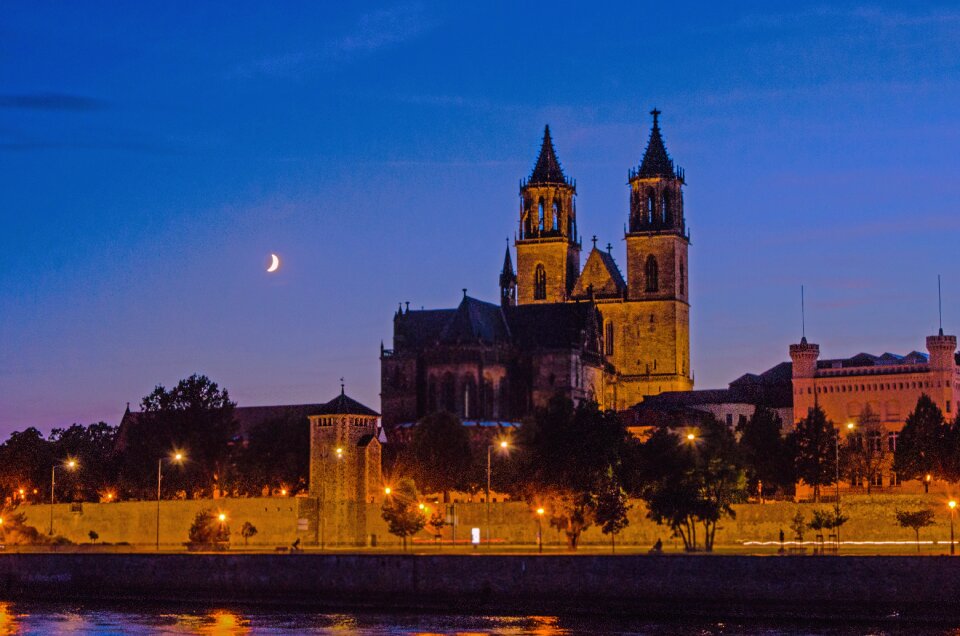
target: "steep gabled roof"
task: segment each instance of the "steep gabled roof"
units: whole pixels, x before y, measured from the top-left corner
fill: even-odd
[[[665,146],[658,123],[659,110],[655,109],[650,112],[653,116],[653,124],[645,153],[638,172],[639,178],[668,177],[672,178],[676,176],[674,165],[667,152]]]
[[[585,298],[589,296],[591,289],[596,298],[608,298],[621,297],[626,289],[626,284],[619,269],[610,253],[598,249],[594,246],[570,295],[575,298]]]
[[[527,350],[534,349],[562,349],[587,345],[588,350],[599,352],[598,328],[596,321],[596,306],[592,303],[558,303],[552,304],[523,305],[504,307],[504,312],[514,340],[520,348]]]
[[[395,329],[394,346],[398,348],[408,347],[419,348],[439,340],[444,328],[456,313],[457,309],[443,309],[439,310],[420,310],[408,311],[398,316],[395,322]]]
[[[500,306],[475,299],[464,294],[463,299],[451,318],[444,327],[440,335],[440,340],[445,342],[468,343],[474,342],[491,343],[509,340],[509,331],[502,312]]]
[[[554,184],[568,184],[567,179],[563,172],[555,151],[550,133],[549,124],[544,128],[544,134],[540,151],[537,161],[529,179],[527,183],[533,185]]]

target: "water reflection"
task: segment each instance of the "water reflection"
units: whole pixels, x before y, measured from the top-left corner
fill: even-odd
[[[20,621],[21,615],[14,610],[12,603],[6,602],[0,602],[0,636],[5,636],[20,633]]]
[[[796,636],[810,634],[849,636],[856,634],[919,634],[960,636],[960,630],[947,625],[933,626],[878,619],[877,625],[855,623],[848,625],[774,621],[752,622],[714,620],[658,621],[638,617],[596,616],[591,617],[418,614],[388,613],[326,613],[273,608],[188,606],[86,605],[0,602],[0,636],[11,634],[193,634],[227,636],[254,634],[280,635],[315,634],[378,636],[575,636],[590,634],[649,634],[658,636],[695,634],[724,636],[732,634],[755,634],[767,636]]]

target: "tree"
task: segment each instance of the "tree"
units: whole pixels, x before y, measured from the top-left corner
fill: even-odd
[[[30,427],[23,431],[15,432],[0,446],[0,488],[4,497],[10,497],[21,488],[29,491],[36,488],[40,493],[49,493],[51,468],[55,461],[53,447],[36,428]]]
[[[142,497],[150,497],[155,487],[155,470],[158,459],[168,456],[175,448],[186,451],[188,459],[182,470],[170,472],[164,479],[164,488],[169,491],[184,490],[190,495],[205,493],[211,497],[216,489],[229,490],[228,477],[224,471],[230,469],[230,460],[237,427],[234,417],[234,403],[230,401],[228,392],[205,376],[195,374],[180,382],[170,391],[159,385],[141,401],[141,413],[124,434],[125,447],[122,460],[122,480],[125,489]],[[204,484],[207,488],[197,488],[197,484]]]
[[[620,484],[614,477],[611,470],[606,480],[602,484],[597,495],[595,505],[595,518],[604,534],[609,534],[611,538],[611,551],[615,551],[615,536],[629,524],[628,512],[631,507],[628,503],[627,494]]]
[[[272,490],[283,485],[291,496],[305,488],[309,475],[309,456],[310,440],[309,423],[303,415],[290,413],[278,416],[259,423],[248,431],[245,442],[235,455],[236,486],[241,493],[252,496],[259,496],[265,488]]]
[[[244,545],[248,545],[248,540],[257,534],[258,532],[257,528],[253,524],[247,521],[242,525],[240,535],[244,540]]]
[[[862,479],[866,479],[868,495],[871,491],[873,483],[885,465],[887,456],[886,449],[885,430],[878,417],[867,404],[858,416],[858,422],[855,432],[848,433],[842,450],[843,464],[846,472],[852,483],[857,483]]]
[[[736,517],[732,505],[746,498],[746,478],[733,434],[725,425],[706,416],[692,437],[681,437],[667,428],[658,429],[643,445],[642,471],[644,484],[641,493],[648,506],[647,516],[658,523],[668,525],[676,536],[680,537],[687,551],[698,550],[697,525],[703,525],[705,551],[712,551],[717,524],[724,517]]]
[[[474,461],[469,435],[458,417],[446,412],[438,412],[426,416],[417,423],[408,450],[410,467],[417,484],[428,493],[443,493],[443,502],[449,502],[449,491],[454,490],[468,490],[468,476],[471,472]]]
[[[401,538],[404,551],[407,547],[407,537],[414,535],[424,528],[427,519],[419,507],[419,495],[414,481],[409,478],[402,478],[392,489],[390,494],[385,497],[381,509],[381,516],[387,524],[389,532]]]
[[[53,429],[49,438],[54,457],[61,461],[67,458],[76,459],[79,470],[58,473],[58,489],[63,491],[57,497],[69,500],[97,500],[99,491],[105,486],[116,481],[117,471],[115,449],[118,429],[103,422],[87,425],[74,424],[66,429]]]
[[[819,502],[822,486],[834,483],[836,455],[837,433],[832,422],[828,421],[822,408],[816,406],[809,409],[807,416],[798,422],[792,437],[792,445],[795,453],[794,461],[797,477],[813,488],[814,501]]]
[[[777,490],[791,488],[795,482],[792,463],[785,440],[782,435],[782,420],[776,412],[763,406],[758,406],[749,420],[738,426],[740,451],[744,462],[749,492],[756,492],[762,501],[765,495],[774,494]]]
[[[96,543],[99,539],[99,535],[96,531],[92,530],[88,532],[88,536],[92,543]]]
[[[918,553],[920,552],[919,535],[920,529],[934,525],[934,511],[930,509],[921,509],[913,511],[907,511],[895,510],[896,518],[899,525],[904,528],[911,528],[915,533],[916,544]]]
[[[439,539],[441,538],[442,529],[447,525],[446,519],[442,511],[438,509],[433,511],[430,515],[427,524],[432,530],[435,537]]]
[[[228,525],[209,509],[203,509],[197,513],[188,533],[189,542],[188,547],[192,549],[223,549],[229,541],[230,531]]]
[[[929,396],[922,394],[918,400],[915,408],[907,418],[898,438],[894,456],[893,469],[903,479],[921,479],[928,473],[944,477],[944,450],[946,446],[948,431],[941,411]]]
[[[534,416],[524,422],[517,435],[519,477],[512,486],[512,492],[532,504],[550,511],[550,525],[564,531],[569,549],[576,549],[581,533],[594,522],[597,495],[604,481],[611,472],[618,483],[630,484],[632,449],[636,442],[614,411],[601,412],[595,402],[582,402],[575,407],[569,398],[557,393],[544,408],[537,409]]]
[[[53,542],[60,543],[65,541],[62,537],[52,538],[38,531],[35,527],[26,524],[26,515],[22,512],[18,512],[14,509],[5,508],[0,514],[4,523],[0,526],[0,535],[4,544],[17,545],[40,545]]]
[[[803,542],[804,533],[806,526],[805,518],[802,511],[798,510],[792,519],[790,525],[791,530],[794,532],[796,542]]]

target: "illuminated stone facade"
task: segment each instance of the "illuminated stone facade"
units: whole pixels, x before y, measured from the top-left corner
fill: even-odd
[[[310,437],[310,461],[309,494],[317,507],[316,542],[325,545],[364,545],[366,541],[366,518],[363,504],[378,502],[382,496],[381,455],[381,443],[378,434],[378,413],[350,398],[342,392],[339,396],[316,409],[309,415]]]
[[[627,276],[622,275],[608,247],[604,250],[594,244],[581,271],[580,262],[582,245],[578,230],[575,182],[562,172],[548,126],[534,170],[520,186],[519,228],[515,242],[517,269],[515,273],[508,248],[500,278],[500,306],[466,297],[457,309],[418,311],[400,309],[394,317],[394,347],[381,350],[382,420],[388,429],[414,421],[437,409],[449,410],[468,420],[518,421],[559,391],[575,399],[596,399],[603,408],[622,410],[663,391],[691,391],[693,383],[690,365],[688,256],[689,236],[685,223],[683,198],[684,174],[667,155],[658,122],[659,111],[653,111],[653,126],[641,166],[629,172],[629,211],[626,224]]]
[[[922,394],[928,395],[944,413],[948,421],[956,418],[957,398],[960,393],[960,367],[956,359],[957,337],[941,333],[926,338],[927,354],[915,351],[902,357],[888,353],[878,356],[862,353],[847,359],[819,360],[819,345],[807,342],[805,338],[798,344],[791,345],[794,424],[804,417],[813,406],[819,405],[845,438],[846,434],[859,434],[865,437],[862,443],[877,445],[883,457],[882,468],[872,475],[870,490],[921,491],[924,485],[919,482],[902,482],[890,468],[900,431]],[[841,491],[866,488],[866,476],[841,479]],[[860,420],[866,406],[875,419],[868,430],[861,430]],[[797,495],[803,497],[809,489],[800,485]],[[931,476],[935,487],[941,486],[935,476]]]

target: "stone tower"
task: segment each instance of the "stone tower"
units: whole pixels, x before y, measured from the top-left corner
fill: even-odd
[[[790,344],[789,351],[792,363],[792,383],[794,394],[794,422],[806,417],[809,409],[817,405],[816,376],[820,348],[818,344],[808,342],[804,335],[799,344]]]
[[[652,110],[653,126],[640,167],[629,172],[630,199],[629,220],[625,236],[627,257],[627,286],[624,301],[615,305],[601,305],[608,358],[618,371],[608,387],[607,403],[616,408],[621,408],[640,402],[645,395],[654,395],[665,391],[692,390],[693,384],[690,363],[688,261],[689,236],[685,225],[682,188],[685,184],[683,171],[674,165],[666,150],[658,122],[659,110]]]
[[[521,304],[565,302],[568,298],[579,273],[580,245],[577,236],[575,201],[576,184],[564,175],[556,155],[548,126],[546,126],[538,159],[529,179],[521,183],[520,192],[521,202],[519,232],[516,242],[517,256],[517,302]]]
[[[378,413],[347,396],[341,387],[341,394],[329,402],[321,406],[308,416],[310,429],[310,461],[309,494],[317,506],[315,534],[316,543],[324,545],[364,545],[366,541],[366,503],[378,500],[382,491],[381,460],[381,445],[378,436]]]

